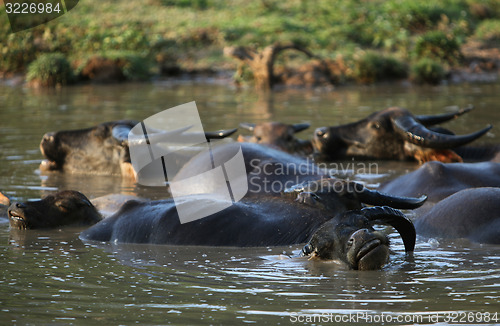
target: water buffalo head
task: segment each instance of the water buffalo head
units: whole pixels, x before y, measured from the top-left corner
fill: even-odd
[[[130,120],[123,120],[103,123],[94,127],[78,130],[73,130],[53,132],[46,133],[43,137],[40,146],[41,153],[48,159],[43,161],[40,167],[41,171],[54,170],[63,170],[68,172],[85,173],[91,172],[102,174],[121,174],[123,170],[130,168],[130,157],[128,145],[128,132],[139,122]]]
[[[50,228],[68,225],[92,225],[102,220],[101,216],[96,209],[84,195],[76,191],[66,190],[47,196],[40,200],[21,203],[17,202],[12,203],[8,209],[10,227],[16,229],[31,229]]]
[[[135,179],[137,174],[132,167],[130,155],[130,145],[146,145],[150,143],[160,142],[179,136],[189,139],[195,133],[183,133],[191,127],[185,127],[170,131],[150,129],[147,138],[142,134],[129,134],[139,122],[131,120],[123,120],[103,123],[93,127],[85,129],[51,132],[44,135],[40,145],[41,152],[48,159],[43,161],[39,168],[43,171],[57,170],[75,173],[113,174],[131,177]],[[235,129],[204,133],[207,139],[219,139],[224,138],[234,133]]]
[[[310,181],[287,188],[283,194],[285,196],[289,195],[296,196],[296,200],[305,204],[317,207],[327,211],[339,212],[349,210],[361,209],[363,204],[382,206],[387,206],[399,209],[413,209],[422,206],[426,200],[428,196],[414,197],[409,197],[395,196],[366,188],[363,184],[347,180],[332,178],[323,178],[319,180]]]
[[[370,270],[379,269],[388,262],[389,255],[389,241],[387,237],[373,228],[373,224],[387,224],[393,226],[399,233],[403,240],[406,252],[413,252],[415,244],[416,232],[412,222],[401,212],[389,207],[371,207],[358,210],[353,210],[341,213],[325,223],[316,231],[302,250],[302,255],[327,260],[338,259],[346,263],[350,268],[360,270]]]
[[[290,125],[278,122],[265,122],[257,124],[249,123],[241,123],[240,127],[254,133],[250,136],[239,136],[237,141],[244,142],[249,142],[262,144],[282,150],[291,153],[301,153],[308,154],[313,151],[310,141],[302,140],[296,138],[294,134],[310,127],[310,124],[306,123],[302,123]]]
[[[410,159],[415,159],[421,162],[436,160],[447,162],[454,162],[461,161],[460,157],[450,150],[468,143],[480,137],[493,127],[489,126],[479,131],[466,135],[457,136],[441,128],[432,130],[427,127],[453,119],[471,110],[471,107],[459,111],[454,113],[429,116],[415,116],[405,109],[397,107],[393,107],[382,111],[374,113],[366,118],[354,123],[331,127],[323,127],[316,129],[313,141],[313,145],[319,156],[328,159],[338,159],[354,157],[360,158],[391,159],[401,160]]]

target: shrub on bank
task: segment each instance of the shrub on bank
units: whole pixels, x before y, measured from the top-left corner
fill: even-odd
[[[357,82],[364,83],[371,83],[383,80],[403,78],[407,77],[407,68],[403,63],[392,57],[384,56],[375,52],[366,52],[354,59],[353,77]]]
[[[150,73],[150,66],[151,64],[147,58],[133,52],[125,51],[109,51],[94,55],[82,60],[77,63],[77,71],[80,78],[97,82],[110,82],[133,81],[149,79]]]
[[[63,85],[71,83],[73,80],[73,72],[69,63],[65,56],[61,53],[49,53],[47,54],[42,54],[28,66],[27,81],[31,84],[37,86],[53,87],[59,85]]]
[[[417,83],[423,84],[424,83],[433,84],[437,84],[441,82],[445,77],[445,70],[442,64],[430,58],[422,58],[414,64],[411,68],[411,79]]]
[[[449,35],[442,31],[438,30],[434,30],[426,33],[417,38],[413,52],[415,57],[418,59],[425,58],[425,57],[443,61],[453,65],[459,63],[461,59],[460,44],[454,35]]]
[[[495,41],[500,41],[500,19],[489,19],[483,21],[478,25],[474,35],[478,39],[484,41],[490,42]]]

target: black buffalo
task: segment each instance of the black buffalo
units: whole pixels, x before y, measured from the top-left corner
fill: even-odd
[[[428,198],[426,206],[432,205],[449,196],[459,191],[470,188],[483,187],[500,187],[500,163],[490,162],[468,163],[453,163],[427,162],[414,171],[382,184],[379,189],[381,191],[401,196],[420,196],[426,194]]]
[[[250,136],[239,135],[238,141],[243,142],[249,142],[261,144],[281,150],[290,153],[304,156],[313,153],[312,141],[299,139],[295,137],[295,134],[310,127],[310,124],[306,123],[299,123],[290,125],[278,122],[265,122],[257,124],[247,123],[241,123],[240,127],[254,133]]]
[[[148,202],[129,201],[114,215],[82,232],[80,237],[84,240],[107,241],[118,243],[140,243],[223,246],[265,246],[297,244],[306,242],[319,227],[338,213],[362,208],[363,203],[374,205],[390,205],[397,208],[414,208],[420,206],[426,198],[403,198],[386,195],[367,189],[356,183],[331,179],[311,182],[290,189],[281,197],[259,196],[244,199],[219,212],[192,222],[181,224],[177,212],[176,205],[183,205],[193,211],[203,211],[212,203],[218,204],[214,198],[208,199],[200,206],[200,196],[186,196],[175,203],[171,199]]]
[[[453,119],[471,110],[472,108],[463,109],[455,113],[425,116],[415,116],[405,109],[397,107],[392,107],[382,111],[374,113],[366,118],[354,123],[332,127],[324,127],[316,129],[313,141],[313,145],[319,157],[328,160],[332,159],[355,158],[389,159],[396,160],[416,160],[420,162],[435,160],[446,162],[459,162],[463,159],[451,150],[469,143],[482,136],[493,127],[489,126],[479,131],[466,135],[457,136],[442,128],[432,128],[431,126]]]
[[[416,238],[415,229],[412,222],[401,212],[389,207],[371,207],[358,210],[353,210],[341,213],[323,224],[314,234],[302,250],[303,255],[324,260],[339,259],[346,263],[353,269],[366,270],[380,269],[389,259],[389,241],[386,235],[373,229],[373,224],[381,223],[393,226],[402,236],[406,252],[413,252]]]
[[[248,187],[248,195],[264,193],[278,195],[286,189],[292,186],[303,182],[316,180],[322,177],[329,177],[329,171],[316,165],[309,159],[297,156],[259,144],[251,143],[229,143],[214,147],[211,154],[216,158],[218,162],[227,162],[241,149],[244,160],[246,174],[241,177],[245,177]],[[198,175],[213,168],[211,162],[207,160],[205,155],[197,155],[186,163],[172,180],[179,181],[194,175]],[[198,190],[203,191],[199,184],[193,183],[193,194]]]
[[[144,142],[141,134],[136,137],[129,138],[129,132],[140,122],[132,120],[122,120],[118,121],[106,122],[90,128],[46,133],[43,137],[40,146],[41,153],[47,158],[40,165],[41,171],[63,171],[71,173],[85,173],[128,176],[134,179],[138,176],[131,163],[130,152],[130,142]],[[154,142],[156,137],[164,141],[171,135],[189,135],[184,132],[189,128],[182,128],[178,130],[169,131],[153,130],[155,132],[148,135],[148,141]],[[236,129],[205,133],[206,139],[217,139],[224,138],[234,133]]]
[[[500,244],[500,188],[490,187],[481,187],[462,190],[453,194],[439,202],[431,208],[422,212],[418,210],[414,213],[418,216],[415,221],[415,226],[418,234],[429,237],[450,238],[466,238],[474,242],[496,244]]]
[[[66,190],[47,196],[40,200],[21,203],[19,202],[13,202],[8,209],[8,215],[11,229],[31,229],[52,228],[70,225],[78,226],[83,225],[92,225],[98,222],[102,219],[101,215],[87,198],[87,197],[79,192],[70,190]]]

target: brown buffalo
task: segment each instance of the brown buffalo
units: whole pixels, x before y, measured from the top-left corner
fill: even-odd
[[[324,127],[316,129],[313,141],[313,145],[319,156],[325,159],[340,159],[351,158],[405,160],[416,160],[420,162],[435,160],[445,162],[461,162],[462,158],[452,150],[469,143],[482,136],[493,127],[489,126],[479,131],[466,135],[457,136],[442,128],[431,128],[431,126],[453,119],[471,110],[472,108],[464,109],[454,113],[428,116],[415,116],[405,109],[397,107],[392,107],[385,110],[374,113],[368,117],[357,122],[333,127]]]
[[[265,122],[257,124],[247,123],[241,123],[240,127],[254,133],[250,136],[239,136],[237,141],[244,142],[249,142],[261,144],[285,151],[292,154],[296,154],[304,156],[312,153],[313,149],[310,140],[302,140],[295,137],[295,133],[299,132],[306,129],[310,126],[308,123],[302,123],[290,125],[278,122]]]
[[[130,149],[131,141],[136,145],[144,143],[144,135],[130,135],[131,129],[140,122],[132,120],[119,120],[100,124],[90,128],[46,133],[43,137],[40,146],[41,152],[46,158],[39,167],[43,171],[62,171],[72,173],[84,173],[114,175],[120,175],[136,179],[137,173],[131,164]],[[164,141],[170,136],[178,135],[189,136],[185,131],[190,128],[182,128],[178,130],[169,131],[155,130],[155,132],[148,135],[146,142],[153,141],[158,138]],[[217,139],[224,138],[234,133],[236,129],[204,133],[207,139]]]

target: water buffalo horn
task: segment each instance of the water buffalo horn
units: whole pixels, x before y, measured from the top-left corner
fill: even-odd
[[[293,124],[292,127],[295,133],[302,131],[310,127],[310,124],[308,123],[300,123],[296,124]]]
[[[153,133],[147,133],[149,143],[165,143],[168,137],[170,137],[172,142],[176,144],[179,143],[178,138],[185,140],[183,138],[179,138],[187,134],[183,133],[193,127],[188,125],[187,127],[183,127],[175,130],[167,131],[161,131]],[[128,134],[128,139],[129,145],[140,145],[146,143],[143,133],[139,134]],[[113,130],[113,137],[114,135],[114,130],[116,127]],[[185,141],[188,142],[188,140]]]
[[[364,190],[358,191],[358,197],[362,202],[370,205],[383,206],[389,206],[394,208],[403,209],[412,209],[417,208],[423,205],[427,198],[428,197],[424,195],[418,198],[414,197],[407,197],[395,196],[387,194],[382,193],[378,191],[365,188],[362,189]]]
[[[480,137],[490,130],[493,126],[489,125],[483,129],[467,135],[461,135],[459,136],[443,134],[430,130],[420,123],[411,115],[406,115],[397,118],[393,118],[392,122],[395,130],[408,141],[414,144],[429,148],[440,149],[448,149],[461,146],[471,142]]]
[[[211,132],[205,132],[205,137],[208,139],[222,139],[227,137],[233,134],[237,131],[237,127],[233,129],[222,130]]]
[[[254,131],[256,125],[253,123],[249,123],[243,122],[245,123],[240,123],[240,127],[242,128],[250,131]]]
[[[470,106],[461,109],[455,112],[436,115],[417,115],[416,118],[419,122],[425,126],[430,126],[438,124],[443,123],[456,118],[464,114],[469,112],[474,109],[474,106],[470,105]]]
[[[415,244],[416,240],[416,233],[415,228],[411,220],[406,217],[403,213],[395,209],[388,207],[371,207],[367,208],[363,208],[361,211],[365,217],[371,221],[380,221],[393,227],[394,227],[401,236],[405,247],[405,252],[410,252],[414,251]]]

